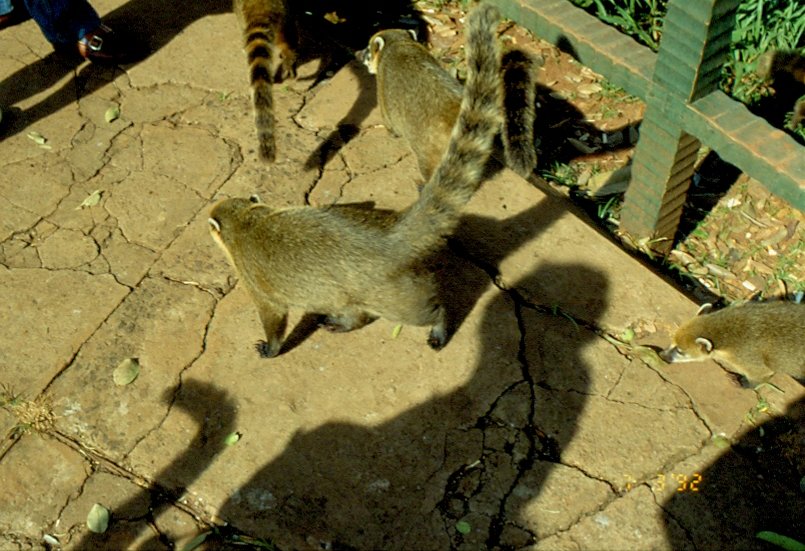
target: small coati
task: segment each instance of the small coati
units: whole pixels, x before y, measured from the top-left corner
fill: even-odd
[[[286,0],[234,0],[234,10],[238,18],[244,38],[244,47],[248,61],[252,91],[253,105],[258,141],[258,155],[263,161],[273,162],[276,156],[274,111],[273,106],[272,83],[290,77],[296,77],[296,62],[297,30],[288,13]]]
[[[467,203],[479,186],[501,123],[500,60],[495,31],[500,17],[496,9],[482,4],[471,12],[468,22],[468,77],[456,123],[443,159],[413,205],[395,216],[385,216],[380,224],[368,215],[351,215],[347,210],[333,206],[320,208],[308,207],[272,208],[256,199],[232,198],[220,201],[212,209],[209,221],[212,238],[222,247],[255,301],[267,338],[256,345],[261,357],[273,357],[280,351],[289,306],[325,316],[323,326],[334,331],[348,331],[362,326],[379,317],[416,326],[431,325],[428,343],[433,349],[440,349],[448,342],[444,308],[438,296],[435,275],[425,260],[441,247],[445,235],[450,233],[458,223],[461,207]]]
[[[388,29],[372,35],[368,47],[358,54],[369,72],[376,75],[378,102],[387,128],[394,134],[405,138],[415,153],[422,176],[427,181],[439,163],[445,150],[460,107],[462,92],[461,86],[416,39],[414,30]],[[506,165],[527,178],[535,168],[537,160],[534,143],[535,101],[535,59],[523,50],[511,49],[503,55],[501,63],[501,79],[504,120],[502,135]]]
[[[781,301],[765,302],[751,302],[738,306],[732,306],[710,313],[710,304],[703,305],[696,316],[683,324],[675,333],[672,345],[659,354],[668,363],[696,361],[712,358],[723,361],[753,384],[766,381],[774,372],[781,372],[805,382],[805,304]]]

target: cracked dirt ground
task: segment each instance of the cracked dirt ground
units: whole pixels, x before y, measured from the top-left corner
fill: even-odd
[[[318,63],[303,66],[300,79],[276,87],[279,162],[265,167],[256,158],[245,67],[234,17],[223,2],[198,2],[193,14],[166,16],[150,57],[123,70],[72,64],[54,56],[32,21],[0,32],[0,96],[6,119],[0,132],[0,377],[7,407],[0,411],[0,548],[117,549],[179,548],[213,525],[230,524],[230,531],[204,545],[223,548],[233,532],[271,540],[281,548],[438,549],[460,548],[619,549],[765,548],[753,535],[767,529],[804,540],[798,479],[790,458],[768,451],[775,435],[801,420],[803,388],[784,376],[773,380],[785,393],[762,388],[769,412],[754,414],[761,431],[745,419],[759,400],[713,363],[659,366],[618,340],[631,327],[641,343],[665,344],[676,325],[695,312],[696,305],[584,223],[562,200],[548,197],[507,170],[499,173],[473,198],[441,277],[463,323],[446,349],[436,354],[425,345],[426,330],[379,321],[349,335],[299,329],[294,348],[274,360],[261,360],[252,346],[261,336],[255,309],[206,231],[208,209],[216,197],[257,193],[274,204],[374,201],[380,207],[402,208],[417,197],[416,163],[404,144],[381,127],[370,78],[354,63],[312,87]],[[111,373],[126,358],[138,358],[142,371],[132,384],[117,387]],[[95,502],[111,510],[108,532],[92,535],[84,522]],[[119,0],[95,2],[102,15],[127,5]],[[346,145],[337,138],[349,124],[357,125]],[[108,123],[105,114],[116,105],[121,116]],[[233,446],[223,442],[233,431],[242,436]],[[98,190],[100,200],[80,206]]]

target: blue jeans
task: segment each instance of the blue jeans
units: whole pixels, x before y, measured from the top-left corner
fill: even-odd
[[[100,18],[92,6],[85,0],[17,0],[24,5],[31,17],[39,26],[47,40],[55,45],[69,46],[74,44],[88,33],[97,29],[101,22]],[[0,14],[9,13],[13,9],[12,0],[0,0]]]

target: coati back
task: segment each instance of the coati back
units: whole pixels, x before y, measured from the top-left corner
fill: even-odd
[[[753,383],[765,381],[775,372],[785,373],[801,380],[805,380],[805,304],[780,301],[767,302],[752,302],[737,306],[732,306],[707,314],[709,305],[702,306],[698,315],[680,326],[673,338],[672,346],[661,352],[660,356],[669,363],[696,361],[712,358],[723,361]]]
[[[415,154],[423,177],[428,180],[438,164],[450,138],[451,131],[458,115],[462,95],[461,86],[416,39],[412,31],[397,29],[387,29],[374,34],[361,56],[369,72],[376,75],[378,101],[386,125],[391,132],[406,139]],[[501,81],[505,121],[502,134],[506,164],[524,177],[530,175],[537,163],[534,144],[535,60],[524,51],[514,49],[506,52],[502,59]]]
[[[239,20],[244,38],[244,46],[249,67],[256,127],[258,140],[258,154],[262,160],[272,162],[276,156],[274,111],[273,106],[272,83],[296,75],[296,30],[288,15],[286,0],[234,0],[234,10]]]
[[[498,20],[497,9],[480,5],[469,15],[468,30],[469,76],[449,145],[429,182],[425,185],[416,203],[397,216],[383,215],[380,221],[336,207],[295,207],[275,209],[254,199],[228,198],[213,206],[210,219],[211,235],[225,251],[257,305],[267,340],[257,343],[258,353],[267,358],[279,353],[289,307],[293,306],[325,316],[324,326],[337,332],[356,329],[378,317],[413,325],[432,325],[428,342],[436,350],[447,343],[444,308],[438,296],[435,276],[425,261],[443,244],[443,238],[457,226],[461,208],[478,188],[500,124],[499,57],[495,32]]]

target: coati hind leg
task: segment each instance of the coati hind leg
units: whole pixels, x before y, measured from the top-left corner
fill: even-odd
[[[324,315],[319,324],[322,328],[332,332],[347,332],[358,329],[378,319],[378,317],[369,314],[361,310],[356,310],[352,311],[343,311],[336,314]]]
[[[427,343],[434,350],[440,350],[448,343],[448,333],[446,323],[446,314],[444,306],[440,304],[435,306],[434,312],[435,322],[432,326],[428,336]]]
[[[287,324],[287,308],[283,308],[264,300],[259,300],[255,300],[258,306],[258,313],[262,322],[266,339],[258,341],[255,346],[258,353],[262,358],[272,358],[279,354],[282,344],[282,338],[285,332]]]

